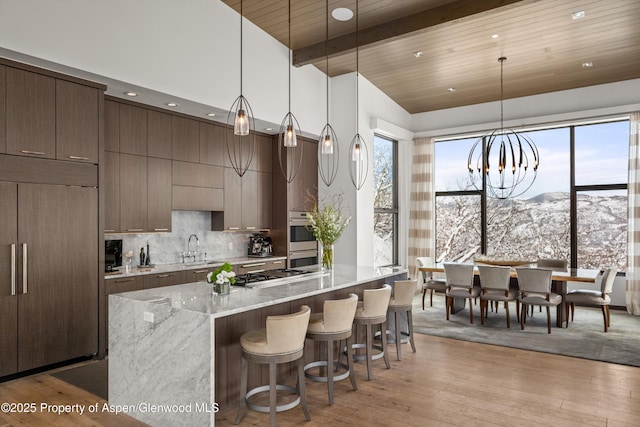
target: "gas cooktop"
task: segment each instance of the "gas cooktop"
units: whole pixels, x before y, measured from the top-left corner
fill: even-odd
[[[236,276],[236,286],[245,286],[249,287],[262,285],[266,282],[272,283],[278,279],[283,279],[298,276],[302,276],[315,275],[312,273],[323,273],[319,272],[306,270],[288,269],[276,269],[274,270],[270,270],[258,273],[249,273]]]

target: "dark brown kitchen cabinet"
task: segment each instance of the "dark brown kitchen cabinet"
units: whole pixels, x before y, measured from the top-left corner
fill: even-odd
[[[92,187],[22,183],[0,183],[0,208],[3,220],[0,230],[0,245],[5,265],[0,272],[0,306],[2,310],[2,321],[0,325],[0,375],[10,374],[96,353],[98,348],[97,338],[98,246],[97,189]]]
[[[257,204],[258,196],[258,172],[248,170],[241,180],[241,186],[242,190],[241,195],[242,199],[241,208],[241,214],[242,222],[241,226],[243,230],[252,231],[258,229],[258,212],[262,208]]]
[[[171,160],[148,157],[147,162],[147,227],[149,231],[162,232],[166,232],[171,231],[172,189],[172,181]]]
[[[272,224],[272,173],[261,172],[257,172],[257,227],[260,229],[267,229],[271,228]]]
[[[128,292],[142,290],[144,283],[144,276],[132,276],[130,277],[113,278],[105,280],[105,293],[106,297],[104,298],[105,310],[105,321],[106,341],[108,347],[108,330],[109,318],[108,314],[109,300],[108,296],[112,294]]]
[[[310,194],[317,195],[318,181],[317,154],[317,142],[300,138],[297,142],[303,144],[303,155],[301,165],[298,173],[294,180],[289,184],[288,195],[288,203],[289,211],[307,212],[312,210],[314,201]]]
[[[144,289],[175,285],[185,283],[186,276],[184,271],[172,271],[168,272],[146,275],[144,277]]]
[[[273,144],[273,138],[269,136],[257,134],[256,137],[256,159],[254,166],[250,168],[261,172],[273,172],[272,167],[272,158],[274,149]],[[275,154],[277,157],[277,146],[275,149]]]
[[[216,269],[212,267],[213,268],[205,268],[189,270],[185,271],[184,283],[189,283],[201,281],[206,281],[207,276],[209,272],[210,272]]]
[[[120,153],[133,154],[143,156],[147,156],[147,109],[122,103],[119,103],[119,137]]]
[[[107,233],[116,233],[121,231],[120,222],[120,154],[107,151],[105,151],[104,160],[104,170],[105,182],[104,187],[105,209],[104,231]]]
[[[120,103],[113,101],[105,100],[104,117],[104,130],[105,150],[117,153],[120,153],[120,116],[119,109]]]
[[[127,154],[120,154],[120,221],[121,231],[126,232],[142,232],[147,230],[147,208],[148,204],[147,193],[147,157]]]
[[[224,230],[233,231],[238,231],[242,229],[242,183],[241,179],[232,168],[224,168],[224,212],[212,212],[212,229],[220,231]]]
[[[17,294],[18,290],[17,275],[18,271],[17,258],[19,254],[19,247],[17,224],[17,184],[0,182],[0,218],[2,218],[2,227],[0,227],[0,260],[2,266],[0,270],[0,313],[2,313],[2,322],[0,322],[0,376],[8,375],[17,372],[18,368],[17,332],[18,318],[18,299]]]
[[[172,153],[172,116],[168,114],[152,110],[148,110],[147,115],[148,128],[147,133],[147,153],[149,157],[154,157],[166,159],[171,159]]]
[[[199,163],[200,149],[199,122],[195,120],[185,118],[176,116],[172,116],[172,159],[177,160],[195,163]]]
[[[201,122],[200,125],[200,163],[218,166],[224,166],[227,154],[226,150],[225,131],[225,127],[221,125],[210,124]]]
[[[0,153],[6,153],[6,105],[5,101],[6,97],[6,66],[0,65]]]
[[[56,80],[56,158],[60,160],[68,160],[98,164],[98,142],[99,108],[98,104],[99,96],[98,89],[62,80]]]
[[[6,67],[6,153],[10,154],[46,158],[55,158],[56,152],[55,144],[56,132],[56,98],[55,93],[56,87],[54,78],[10,67]]]

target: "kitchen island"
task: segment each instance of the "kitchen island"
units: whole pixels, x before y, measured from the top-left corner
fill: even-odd
[[[337,265],[327,274],[272,286],[249,288],[233,287],[229,295],[215,295],[210,284],[201,282],[109,295],[109,404],[144,422],[157,426],[191,425],[195,426],[214,425],[216,412],[235,406],[239,398],[241,350],[239,344],[240,336],[248,330],[264,327],[266,316],[291,313],[304,304],[310,306],[313,312],[322,311],[323,300],[343,298],[354,292],[361,297],[364,289],[379,287],[383,284],[406,278],[407,272],[404,268],[382,268]],[[277,372],[280,378],[288,378],[292,369],[285,365]],[[261,375],[259,368],[251,373],[250,388]],[[316,356],[309,350],[304,357],[310,361]]]

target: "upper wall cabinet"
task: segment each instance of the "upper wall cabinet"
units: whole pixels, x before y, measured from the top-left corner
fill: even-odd
[[[218,166],[225,166],[225,158],[227,157],[225,137],[225,128],[220,125],[211,124],[200,122],[200,162],[203,163]]]
[[[6,110],[5,106],[6,92],[6,67],[0,64],[0,153],[6,153]]]
[[[172,119],[171,115],[159,112],[150,109],[147,113],[148,124],[147,135],[147,146],[148,156],[165,159],[171,159],[172,153]]]
[[[99,109],[98,104],[99,96],[98,89],[62,80],[56,80],[56,159],[63,160],[81,161],[98,164],[98,139]]]
[[[11,154],[55,159],[56,115],[56,86],[54,78],[23,70],[7,67],[6,72],[6,153]]]
[[[200,151],[199,122],[195,120],[185,118],[176,116],[172,116],[172,159],[177,160],[195,163],[199,163]]]
[[[147,156],[147,110],[143,108],[121,103],[119,106],[119,148],[121,153],[131,154]]]
[[[105,100],[104,121],[104,127],[105,149],[107,151],[118,153],[120,152],[120,130],[119,103],[114,101]]]

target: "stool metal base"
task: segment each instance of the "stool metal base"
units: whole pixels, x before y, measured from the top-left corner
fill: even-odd
[[[309,370],[316,367],[328,367],[327,361],[317,361],[304,365],[305,377],[318,382],[327,382],[329,378],[325,375],[313,375],[307,372]],[[333,363],[334,369],[337,371],[340,367],[346,371],[341,374],[335,375],[333,377],[333,381],[339,381],[348,378],[351,373],[348,366],[340,362],[334,361]]]
[[[270,391],[270,385],[265,385],[254,388],[247,392],[245,399],[246,404],[249,409],[265,413],[269,413],[271,409],[269,406],[259,405],[253,403],[248,399],[257,394]],[[276,384],[276,390],[284,391],[288,391],[296,395],[298,397],[287,404],[279,405],[275,407],[276,412],[282,412],[294,408],[301,402],[299,390],[291,386]]]

